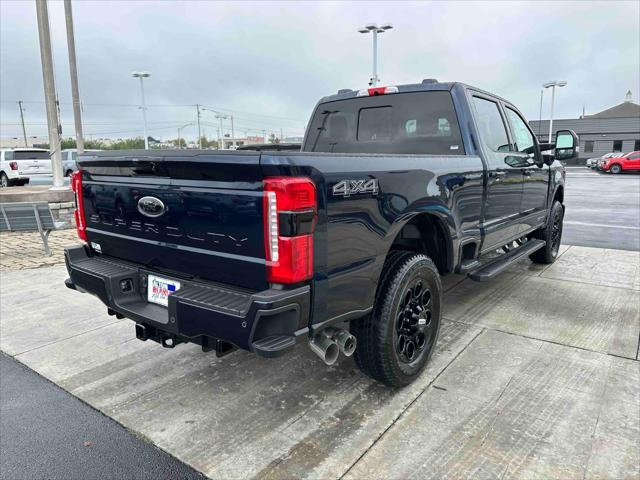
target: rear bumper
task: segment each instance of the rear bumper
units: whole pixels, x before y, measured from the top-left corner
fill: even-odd
[[[219,355],[224,353],[226,343],[269,357],[278,356],[294,346],[297,338],[307,335],[310,306],[310,287],[305,286],[290,290],[267,290],[260,292],[250,292],[215,283],[190,280],[176,277],[181,283],[181,288],[169,297],[167,308],[146,301],[148,273],[171,277],[163,273],[154,272],[142,266],[103,256],[92,256],[84,245],[65,249],[65,261],[70,278],[65,283],[68,288],[95,295],[108,307],[109,313],[130,318],[137,323],[136,330],[139,339],[157,341],[168,347],[184,342],[201,344],[204,350],[216,350]]]

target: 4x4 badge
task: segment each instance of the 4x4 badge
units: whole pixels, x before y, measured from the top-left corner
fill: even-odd
[[[332,191],[334,196],[339,196],[348,197],[357,194],[368,194],[377,195],[378,191],[378,179],[366,179],[364,180],[343,180],[334,185]]]

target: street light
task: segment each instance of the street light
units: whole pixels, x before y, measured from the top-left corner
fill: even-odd
[[[543,89],[552,88],[551,108],[550,115],[548,142],[551,143],[552,135],[553,116],[555,95],[555,87],[563,87],[567,85],[567,81],[561,80],[556,80],[545,83],[542,85]]]
[[[369,83],[372,87],[376,86],[379,80],[377,73],[377,35],[393,28],[392,24],[387,23],[380,26],[376,24],[368,24],[357,31],[360,33],[366,34],[370,32],[373,33],[373,74]]]
[[[132,72],[132,77],[140,79],[141,95],[142,99],[142,107],[144,127],[144,140],[145,150],[149,150],[148,141],[147,127],[146,112],[146,108],[144,92],[143,79],[150,77],[150,72]]]
[[[193,122],[189,122],[191,123],[188,123],[179,127],[178,128],[178,140],[177,138],[178,145],[178,149],[182,149],[181,144],[181,130],[186,127],[189,126],[193,125]]]
[[[220,127],[219,142],[218,149],[220,150],[224,150],[224,139],[223,124],[223,120],[225,120],[229,118],[229,116],[223,114],[217,113],[216,112],[215,118],[219,119],[220,123]]]

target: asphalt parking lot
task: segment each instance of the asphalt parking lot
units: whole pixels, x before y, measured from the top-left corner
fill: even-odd
[[[459,276],[447,276],[443,325],[436,353],[420,380],[400,391],[389,390],[361,375],[349,357],[327,368],[302,344],[289,356],[269,361],[240,351],[220,360],[188,344],[172,350],[135,340],[132,322],[107,316],[98,300],[61,287],[66,274],[63,266],[2,272],[0,281],[0,349],[175,458],[213,478],[499,478],[548,479],[640,478],[640,364],[638,360],[640,333],[640,252],[632,246],[640,231],[619,226],[638,227],[638,177],[619,177],[624,183],[608,184],[619,179],[573,169],[568,173],[566,243],[558,262],[546,268],[523,261],[493,282],[478,284]],[[597,203],[596,211],[619,207],[612,218],[595,220],[578,206],[582,195]],[[578,245],[594,241],[618,248],[595,248]],[[31,469],[51,459],[31,458]],[[132,469],[131,478],[144,477]]]
[[[566,244],[595,247],[640,251],[640,174],[630,174],[614,175],[583,168],[568,168],[567,173],[567,188],[565,196],[566,213],[563,239]]]

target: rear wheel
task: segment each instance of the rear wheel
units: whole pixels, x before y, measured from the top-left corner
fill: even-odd
[[[0,187],[3,188],[7,188],[9,185],[10,187],[10,182],[6,173],[2,172],[0,174]]]
[[[616,164],[614,164],[614,165],[610,167],[610,172],[613,174],[620,174],[622,170],[620,165]]]
[[[355,354],[356,363],[365,374],[389,386],[398,387],[408,385],[419,376],[432,354],[437,340],[441,317],[441,285],[438,270],[430,258],[424,255],[407,252],[393,252],[388,258],[384,266],[373,311],[366,317],[352,322],[351,331],[357,337],[358,345]]]
[[[547,264],[552,264],[557,259],[561,242],[563,226],[564,209],[562,205],[559,201],[554,201],[551,207],[546,227],[535,232],[530,237],[545,240],[546,245],[529,256],[534,263]]]

